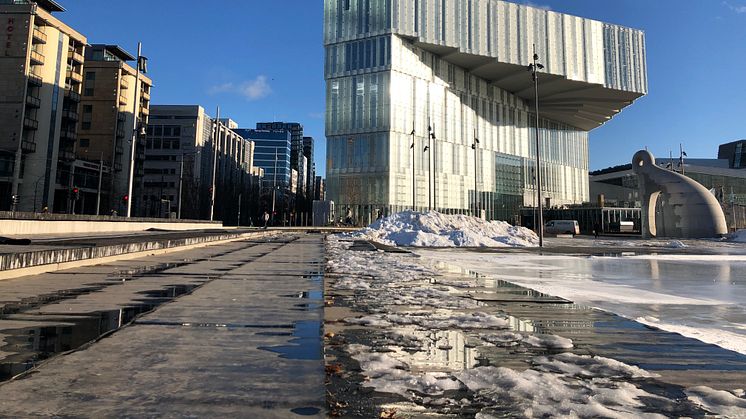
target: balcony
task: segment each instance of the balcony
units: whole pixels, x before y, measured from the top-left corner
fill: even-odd
[[[77,92],[71,89],[66,89],[65,92],[65,97],[69,99],[74,102],[80,102],[80,94]]]
[[[117,117],[117,121],[122,122],[124,122],[126,120],[126,116],[124,112],[118,112]]]
[[[24,153],[32,153],[36,152],[36,143],[32,141],[28,141],[24,140],[21,145],[23,154]]]
[[[24,127],[29,129],[32,130],[37,130],[38,128],[38,121],[29,117],[25,117],[24,120]]]
[[[72,61],[80,64],[84,64],[84,57],[79,53],[75,50],[69,47],[68,52],[68,56]]]
[[[120,95],[119,98],[119,104],[123,106],[127,104],[127,97],[123,95]]]
[[[77,141],[77,135],[75,131],[69,130],[65,130],[60,132],[60,139],[63,141],[68,141],[73,142]]]
[[[42,44],[46,44],[47,42],[47,36],[40,28],[36,27],[34,27],[32,36],[34,44],[35,43]]]
[[[74,71],[68,70],[66,76],[68,78],[73,81],[78,83],[82,83],[83,79],[82,75]]]
[[[59,154],[59,159],[65,161],[72,161],[76,160],[76,158],[75,154],[72,150],[64,149],[66,150],[61,150]]]
[[[140,106],[140,111],[141,115],[142,115],[146,116],[150,114],[149,109],[149,107]]]
[[[44,65],[44,59],[45,59],[44,55],[38,52],[32,50],[30,53],[30,57],[31,65]]]
[[[72,121],[78,121],[79,117],[78,113],[76,111],[72,110],[64,110],[62,114],[63,118],[65,118]]]
[[[40,99],[29,94],[26,98],[26,103],[29,107],[34,108],[40,108]]]
[[[149,90],[145,91],[142,91],[141,94],[143,100],[150,100],[151,97],[150,92]]]
[[[130,84],[129,83],[125,78],[121,78],[120,81],[120,87],[125,90],[129,88]]]
[[[38,75],[33,73],[29,73],[28,79],[29,83],[30,84],[36,87],[40,87],[43,85],[43,81],[42,77]]]

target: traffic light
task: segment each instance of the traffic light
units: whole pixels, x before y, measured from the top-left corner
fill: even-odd
[[[75,187],[72,190],[72,199],[76,201],[80,199],[80,193],[79,188]]]
[[[129,201],[129,197],[128,195],[124,195],[122,198],[122,202],[125,204]]]
[[[17,205],[19,202],[19,195],[15,194],[17,195],[12,195],[11,200],[12,205]]]

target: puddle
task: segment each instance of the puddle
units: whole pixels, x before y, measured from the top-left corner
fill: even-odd
[[[321,331],[322,325],[320,321],[316,320],[310,320],[306,321],[299,321],[293,324],[293,339],[289,340],[290,345],[283,345],[268,347],[259,347],[259,349],[268,351],[278,353],[281,358],[296,360],[318,360],[322,359]]]
[[[316,415],[320,413],[320,409],[315,407],[298,407],[300,408],[296,408],[289,410],[293,413],[303,416],[309,416]]]
[[[0,321],[0,334],[4,337],[0,351],[9,354],[0,360],[0,381],[5,381],[34,367],[40,362],[59,354],[76,349],[135,320],[138,316],[151,311],[159,306],[180,296],[191,292],[198,286],[191,285],[173,285],[164,289],[141,292],[146,298],[117,309],[85,313],[59,314],[46,314],[26,313],[42,306],[90,293],[105,288],[101,287],[72,291],[64,291],[59,293],[34,298],[18,304],[10,304],[3,307],[0,319],[16,323],[28,323],[28,327],[21,327],[3,330]]]

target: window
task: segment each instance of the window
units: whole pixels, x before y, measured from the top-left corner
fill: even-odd
[[[86,87],[84,90],[84,96],[94,96],[94,89],[92,88]]]
[[[90,80],[92,81],[96,79],[96,73],[93,71],[88,71],[86,72],[85,73],[85,78],[86,80]]]
[[[92,111],[93,106],[89,104],[85,104],[87,105],[83,105],[83,113],[89,114],[93,112]]]
[[[90,139],[80,139],[79,146],[80,144],[80,147],[86,148],[90,146]]]
[[[91,128],[91,122],[82,122],[81,127],[82,130],[90,130]]]

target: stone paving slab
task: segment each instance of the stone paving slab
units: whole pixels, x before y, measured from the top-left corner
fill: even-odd
[[[163,284],[184,275],[181,281],[208,281],[200,288],[137,319],[134,323],[84,349],[54,358],[23,378],[0,385],[0,417],[54,416],[65,417],[216,417],[292,417],[300,414],[321,416],[325,411],[324,368],[321,354],[322,282],[318,274],[324,252],[322,235],[311,235],[261,243],[237,242],[205,249],[183,252],[179,258],[191,261],[132,281],[149,286],[148,281]],[[66,309],[81,311],[132,298],[136,288],[119,288],[90,294],[34,311],[38,313],[57,313]],[[105,277],[107,271],[100,266],[90,268]],[[113,265],[108,274],[123,267]],[[272,266],[282,274],[273,273]]]

